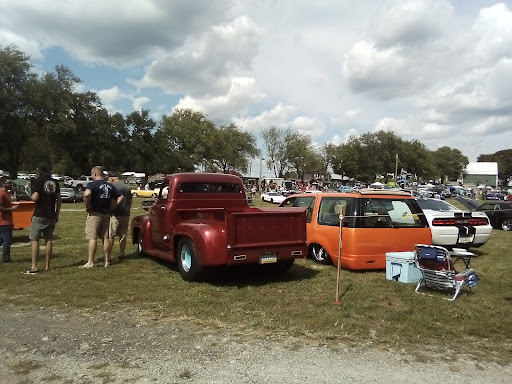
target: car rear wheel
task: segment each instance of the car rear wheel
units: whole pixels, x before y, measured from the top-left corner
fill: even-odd
[[[318,263],[326,265],[331,265],[332,261],[328,253],[325,249],[325,248],[318,244],[312,244],[310,247],[309,254],[310,258],[317,262]]]
[[[177,264],[178,269],[183,279],[187,281],[196,281],[201,280],[203,273],[203,267],[199,264],[198,257],[195,247],[193,243],[190,239],[186,238],[181,238],[178,243]]]
[[[505,218],[501,223],[501,227],[504,231],[508,231],[512,230],[512,219],[510,218]]]
[[[82,184],[78,184],[76,187],[79,192],[80,190],[80,192],[84,190],[82,189],[84,189]]]

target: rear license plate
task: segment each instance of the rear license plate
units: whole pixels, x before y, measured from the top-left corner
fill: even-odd
[[[469,235],[467,236],[459,236],[459,243],[469,243],[473,242],[474,237],[473,235]]]
[[[264,254],[260,255],[260,264],[276,263],[277,261],[277,255],[274,253],[270,254]]]

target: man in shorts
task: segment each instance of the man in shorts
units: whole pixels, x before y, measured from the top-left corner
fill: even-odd
[[[19,205],[12,205],[11,199],[7,189],[11,189],[12,182],[6,178],[1,177],[0,180],[0,243],[2,247],[2,254],[4,263],[12,262],[10,254],[10,248],[12,243],[13,221],[12,211],[18,209]]]
[[[121,181],[117,172],[111,172],[109,175],[109,182],[113,184],[118,191],[123,197],[123,201],[113,211],[110,220],[110,225],[109,236],[111,251],[112,251],[115,236],[119,236],[119,245],[120,251],[118,259],[123,259],[125,256],[125,252],[129,222],[130,213],[132,201],[131,189],[126,184]]]
[[[88,183],[84,192],[84,199],[87,215],[85,228],[86,238],[88,241],[88,260],[86,264],[79,267],[84,268],[90,268],[94,266],[94,262],[97,245],[97,238],[102,239],[104,258],[104,266],[109,267],[111,259],[111,247],[109,237],[110,216],[112,211],[122,202],[123,197],[114,186],[114,185],[104,180],[103,171],[102,167],[94,166],[91,171],[92,182]]]
[[[29,238],[31,241],[31,267],[24,272],[26,274],[35,274],[38,272],[37,261],[39,254],[39,240],[42,234],[45,241],[45,251],[46,259],[45,270],[49,270],[52,253],[53,241],[52,243],[54,229],[58,219],[62,203],[60,191],[59,183],[51,178],[50,168],[46,162],[41,162],[38,166],[39,176],[33,181],[31,198],[35,203],[34,212],[31,223]]]

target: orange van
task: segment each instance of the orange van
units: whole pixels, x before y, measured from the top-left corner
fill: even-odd
[[[340,229],[340,212],[343,217],[341,229],[341,267],[352,270],[386,269],[386,252],[412,251],[417,243],[431,244],[432,238],[430,229],[421,209],[415,199],[409,193],[392,190],[362,189],[347,193],[327,192],[312,194],[299,194],[290,196],[279,206],[284,207],[306,207],[308,256],[318,262],[324,264],[338,264]]]

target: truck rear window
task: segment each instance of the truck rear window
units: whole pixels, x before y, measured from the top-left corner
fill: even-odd
[[[236,184],[218,183],[181,183],[178,188],[180,193],[241,193],[240,185]]]

